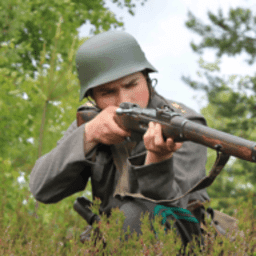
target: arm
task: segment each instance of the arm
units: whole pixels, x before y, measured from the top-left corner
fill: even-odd
[[[38,159],[30,175],[30,189],[35,198],[39,201],[45,203],[55,203],[68,196],[84,189],[90,176],[91,171],[91,167],[93,163],[89,160],[93,152],[93,149],[85,159],[84,146],[84,140],[83,142],[85,125],[77,127],[75,120],[65,133],[63,137],[58,142],[56,147],[50,152]]]
[[[65,133],[62,139],[58,141],[57,147],[47,154],[38,159],[30,175],[30,190],[36,199],[44,203],[55,203],[66,197],[84,189],[91,174],[92,167],[95,163],[91,160],[96,150],[97,143],[110,144],[117,143],[125,139],[125,137],[130,136],[130,133],[119,128],[113,119],[117,107],[109,107],[100,113],[90,121],[77,127],[76,121],[75,120]]]

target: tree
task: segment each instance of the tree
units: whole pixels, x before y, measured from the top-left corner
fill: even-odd
[[[40,53],[45,45],[47,54],[50,56],[53,48],[53,40],[56,33],[56,24],[61,23],[61,34],[59,40],[59,47],[58,51],[61,55],[64,62],[68,56],[68,48],[72,43],[73,39],[77,36],[78,32],[77,30],[82,24],[87,23],[91,24],[93,34],[123,26],[124,24],[105,6],[107,1],[99,0],[68,0],[64,1],[58,0],[27,0],[23,1],[15,0],[10,1],[1,1],[0,6],[0,29],[1,27],[0,40],[0,44],[9,44],[13,46],[11,51],[8,51],[10,67],[20,70],[35,71],[36,67],[40,60]],[[133,16],[136,6],[133,0],[111,0],[121,8],[126,8]],[[140,0],[141,4],[144,4],[146,0]]]
[[[57,140],[47,136],[47,143],[43,143],[43,134],[46,124],[54,136],[60,137],[62,132],[73,120],[75,116],[75,108],[78,104],[79,89],[74,58],[77,47],[86,39],[78,40],[78,29],[83,23],[90,22],[93,33],[125,26],[105,5],[105,1],[101,0],[89,1],[70,0],[62,1],[28,0],[24,1],[12,0],[0,2],[0,26],[1,30],[0,37],[0,50],[1,98],[0,102],[1,112],[1,155],[12,156],[15,150],[7,150],[8,147],[12,148],[25,143],[32,144],[25,141],[39,138],[37,157],[53,146],[52,142]],[[133,16],[136,6],[133,0],[112,0],[121,8],[126,8]],[[24,157],[24,152],[20,152],[20,156]],[[142,5],[147,0],[140,0]],[[42,131],[37,135],[35,131]],[[43,144],[47,146],[43,150]]]
[[[212,24],[205,24],[197,19],[190,11],[188,14],[188,20],[186,23],[187,28],[201,36],[201,41],[198,45],[191,41],[191,48],[202,57],[205,49],[213,49],[217,50],[217,60],[213,63],[206,63],[200,56],[199,64],[204,73],[198,72],[201,81],[192,80],[190,77],[183,76],[182,79],[191,87],[196,90],[205,91],[209,104],[200,111],[206,118],[210,127],[245,138],[249,140],[256,141],[256,130],[255,132],[256,116],[255,108],[256,104],[256,76],[251,76],[232,75],[227,78],[215,75],[214,72],[220,72],[218,64],[221,58],[225,53],[229,56],[236,56],[244,51],[251,57],[246,61],[251,66],[255,61],[256,47],[255,28],[256,18],[249,9],[235,8],[229,11],[228,17],[224,17],[221,8],[218,12],[218,16],[209,11],[208,16]],[[218,198],[218,207],[226,207],[246,199],[246,195],[249,189],[256,192],[256,169],[255,164],[238,159],[233,159],[218,178],[212,187],[208,189],[209,194],[214,198]],[[210,162],[213,162],[213,150],[208,150],[209,154]]]

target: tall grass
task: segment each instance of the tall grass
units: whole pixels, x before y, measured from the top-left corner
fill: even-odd
[[[164,227],[160,224],[161,218],[157,216],[154,226],[157,236],[150,230],[150,225],[146,214],[142,219],[142,235],[138,237],[134,234],[126,241],[122,232],[122,225],[124,218],[123,214],[117,209],[113,210],[112,216],[108,219],[103,215],[100,225],[100,238],[96,238],[96,232],[92,233],[92,239],[84,244],[81,243],[79,237],[86,227],[87,223],[74,212],[73,207],[73,202],[78,195],[71,196],[56,204],[49,205],[37,204],[31,196],[27,186],[19,187],[15,185],[12,190],[6,190],[3,186],[1,191],[0,240],[0,255],[43,255],[47,256],[52,255],[180,255],[182,246],[181,242],[174,229],[165,234]],[[214,238],[214,229],[209,226],[210,234],[204,234],[205,244],[204,248],[199,248],[194,240],[186,249],[185,255],[193,255],[188,253],[194,246],[194,255],[251,255],[256,256],[256,214],[255,195],[249,194],[247,203],[245,202],[237,208],[234,215],[239,221],[239,228],[241,232],[238,234],[233,234],[236,239],[232,242],[224,236]],[[3,176],[3,184],[10,183],[10,177]],[[99,207],[99,201],[94,206],[94,211],[98,211]]]

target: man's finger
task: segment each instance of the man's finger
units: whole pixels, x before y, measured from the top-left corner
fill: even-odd
[[[154,133],[155,137],[155,141],[156,145],[163,146],[164,142],[162,135],[161,126],[160,124],[156,123],[155,128],[155,135]]]
[[[113,121],[114,121],[113,124],[113,129],[114,129],[116,134],[121,134],[119,135],[126,137],[130,137],[131,135],[131,131],[129,130],[124,129],[126,128],[120,127],[118,123],[116,123],[115,118],[114,116]]]
[[[174,147],[174,143],[172,138],[167,138],[166,142],[168,149],[173,149]]]

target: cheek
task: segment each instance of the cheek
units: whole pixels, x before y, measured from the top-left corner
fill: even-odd
[[[133,96],[133,97],[138,104],[143,108],[146,108],[149,100],[149,92],[147,86],[147,85],[142,87],[138,87],[136,91],[134,91]]]
[[[136,99],[142,101],[146,101],[147,100],[149,96],[148,91],[140,90],[142,91],[139,91],[133,94]]]
[[[96,102],[98,106],[102,109],[103,109],[109,106],[113,106],[115,103],[115,99],[114,101],[113,97],[99,97]]]

